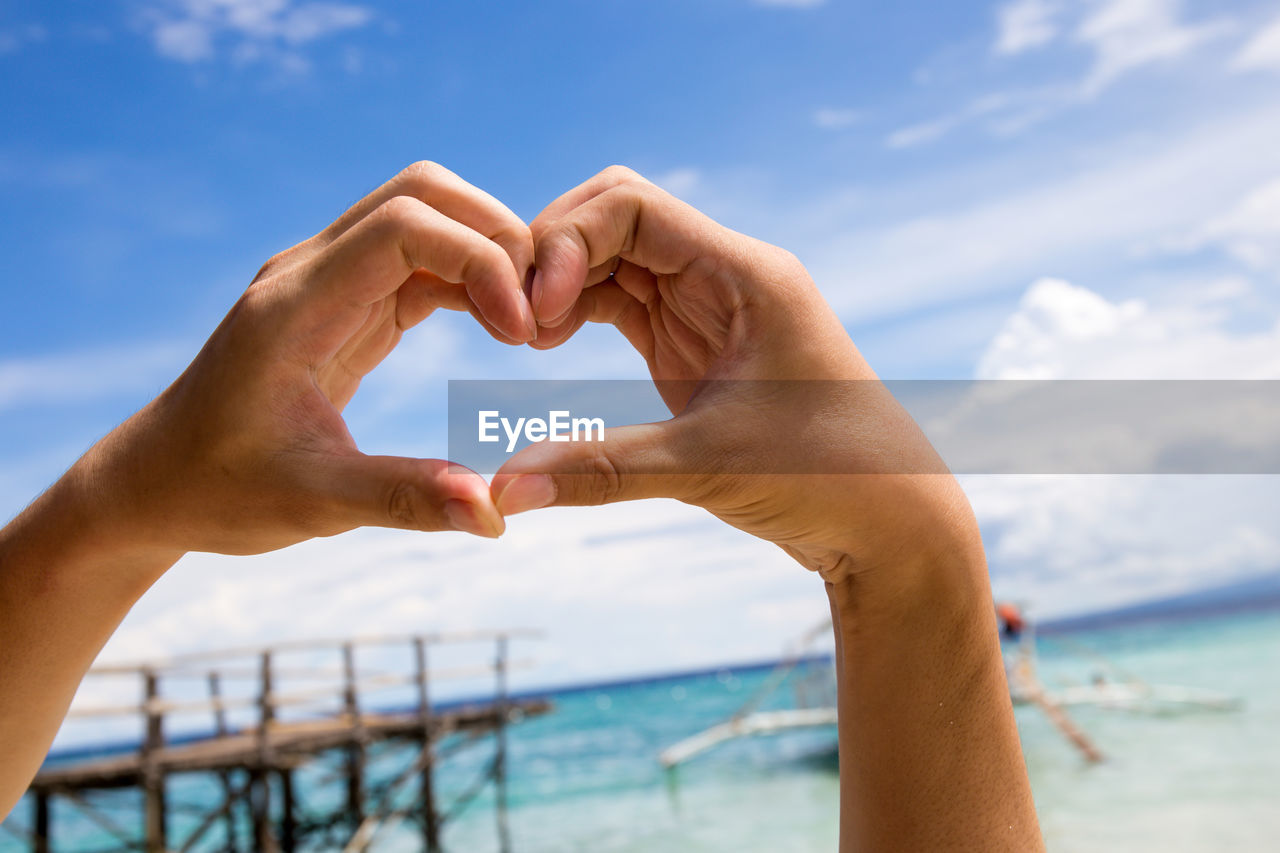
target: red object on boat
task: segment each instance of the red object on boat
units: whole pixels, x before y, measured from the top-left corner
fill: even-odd
[[[996,604],[996,613],[1006,634],[1015,636],[1023,631],[1024,619],[1017,606],[1008,602],[1000,602]]]

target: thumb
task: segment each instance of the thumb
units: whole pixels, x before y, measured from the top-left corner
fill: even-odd
[[[662,422],[605,429],[603,441],[539,442],[523,449],[506,462],[493,477],[491,492],[499,512],[505,516],[549,506],[595,505],[657,497],[684,499],[691,495],[700,478],[684,473],[689,468],[682,463],[686,452],[682,426],[678,418]]]
[[[373,526],[430,531],[441,530],[459,530],[494,539],[504,531],[505,524],[495,508],[484,479],[470,469],[442,460],[355,454],[334,459],[325,478],[330,497],[350,527]]]

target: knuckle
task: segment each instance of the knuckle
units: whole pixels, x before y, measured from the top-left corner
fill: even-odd
[[[590,505],[599,505],[613,502],[621,495],[623,481],[620,469],[610,457],[602,445],[593,445],[591,455],[586,459],[588,476],[586,500]]]
[[[792,282],[807,279],[808,273],[801,259],[790,250],[750,237],[738,241],[738,247],[734,254],[740,258],[740,264],[745,268],[764,274],[770,279],[781,283]]]
[[[600,173],[601,177],[612,184],[639,183],[637,182],[649,183],[639,173],[629,167],[618,164],[614,164],[609,166]]]
[[[805,266],[798,256],[788,250],[772,246],[771,259],[778,276],[781,280],[794,283],[806,282],[810,278]]]
[[[420,517],[417,508],[417,490],[413,484],[407,481],[399,481],[391,489],[388,497],[387,516],[395,525],[415,529],[421,529]]]
[[[448,169],[438,163],[428,160],[420,160],[409,165],[398,174],[395,181],[397,187],[401,188],[414,195],[424,195],[433,187],[439,184],[447,175],[451,174]]]
[[[490,242],[477,247],[475,251],[468,252],[461,263],[460,275],[462,282],[474,282],[479,279],[494,275],[501,275],[500,271],[504,265],[510,267],[510,262],[504,250],[495,243]]]
[[[557,221],[543,230],[536,240],[535,251],[540,263],[545,263],[548,258],[569,250],[580,241],[580,235],[575,222],[570,219],[563,219]]]
[[[532,247],[532,236],[530,230],[521,223],[520,225],[512,224],[503,227],[489,238],[502,246],[506,247],[510,251],[529,252]]]
[[[384,215],[397,220],[416,216],[421,208],[422,202],[415,198],[403,194],[392,197],[382,204],[379,209]]]
[[[669,205],[673,202],[680,205],[685,204],[655,184],[646,181],[638,183],[631,183],[620,189],[626,193],[627,200],[636,205]]]
[[[374,215],[376,225],[397,230],[405,230],[416,224],[420,219],[423,203],[415,198],[403,195],[398,195],[380,204]]]
[[[774,261],[782,270],[790,272],[803,272],[805,268],[798,256],[791,251],[777,246],[772,246],[771,251]]]
[[[252,281],[257,282],[274,274],[291,265],[294,260],[302,250],[303,243],[275,254],[268,259],[260,268]]]

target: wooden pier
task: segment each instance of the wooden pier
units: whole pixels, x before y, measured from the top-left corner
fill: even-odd
[[[442,828],[488,786],[492,786],[498,848],[511,850],[506,803],[506,725],[550,709],[544,700],[512,700],[507,693],[508,671],[524,662],[509,660],[510,641],[534,632],[514,631],[424,636],[369,637],[329,642],[299,642],[264,648],[201,653],[138,665],[94,667],[90,676],[138,677],[142,696],[139,704],[74,709],[68,719],[99,721],[123,715],[141,715],[144,735],[136,751],[45,765],[29,788],[30,824],[27,830],[16,829],[12,816],[3,827],[25,839],[35,853],[60,850],[51,810],[54,801],[72,806],[116,845],[92,851],[254,851],[285,853],[307,849],[365,851],[380,833],[409,820],[417,824],[424,851],[441,851]],[[451,754],[492,741],[491,754],[476,779],[445,808],[438,802],[436,769]],[[435,679],[491,677],[494,691],[489,700],[433,708],[430,685]],[[318,814],[297,785],[299,772],[335,759],[340,769],[331,780],[344,794]],[[93,791],[136,787],[142,794],[141,825],[132,831],[90,801]],[[428,669],[428,658],[439,646],[491,645],[493,657],[478,666]],[[172,802],[170,779],[180,774],[207,774],[217,793],[194,805]],[[356,651],[407,652],[408,671],[359,671]],[[370,748],[379,743],[401,743],[392,777],[377,779],[369,772]],[[166,739],[166,718],[207,714],[212,724],[203,735]],[[412,696],[396,710],[374,710],[368,695],[399,690]],[[190,683],[200,681],[202,697],[166,698],[165,685]],[[282,690],[277,686],[284,680],[308,682],[305,689]],[[231,719],[237,713],[253,715],[250,724],[236,726]],[[338,666],[316,666],[316,658],[336,657]],[[281,665],[297,655],[309,659],[304,665]]]

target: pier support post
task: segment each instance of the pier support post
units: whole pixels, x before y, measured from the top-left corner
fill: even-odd
[[[507,668],[508,638],[504,635],[499,635],[496,642],[495,674],[496,750],[494,763],[495,809],[500,853],[511,853],[511,842],[508,818],[506,776],[506,764],[507,752],[506,733],[509,711],[507,691]]]
[[[421,769],[421,817],[424,845],[427,853],[437,853],[441,850],[439,816],[436,809],[434,786],[434,749],[429,696],[426,640],[420,636],[413,639],[414,646],[420,722],[422,728]]]
[[[236,798],[230,772],[224,769],[218,772],[221,784],[228,807],[225,814],[226,850],[230,853],[239,853],[239,845],[236,831],[235,812],[232,801]],[[225,737],[228,733],[225,710],[222,705],[221,680],[218,671],[209,671],[207,678],[210,700],[213,707],[215,733],[219,739]]]
[[[280,845],[281,853],[294,853],[296,846],[296,827],[294,797],[293,774],[292,768],[286,767],[280,771],[279,775],[281,787],[281,807],[282,811],[281,820]]]
[[[279,849],[271,825],[270,810],[270,782],[265,769],[270,766],[272,754],[270,730],[275,721],[275,705],[273,690],[272,651],[268,649],[263,651],[260,656],[259,728],[257,734],[257,764],[252,768],[249,795],[255,850],[270,853]]]
[[[263,771],[256,769],[251,774],[249,793],[253,825],[254,849],[260,853],[276,853],[279,849],[271,824],[270,811],[270,798],[271,794],[269,780]]]
[[[34,837],[33,850],[37,853],[50,853],[52,846],[50,835],[51,827],[50,822],[49,795],[43,790],[38,790],[35,796],[33,825]]]
[[[164,772],[159,763],[158,754],[164,745],[163,722],[163,712],[158,708],[159,696],[159,679],[154,670],[144,670],[144,683],[146,732],[143,749],[144,827],[145,848],[150,853],[163,853],[167,850],[165,785]]]
[[[352,730],[352,742],[347,748],[347,806],[354,833],[364,821],[364,791],[365,733],[361,722],[354,651],[354,645],[349,642],[342,646],[345,683],[344,702]]]

